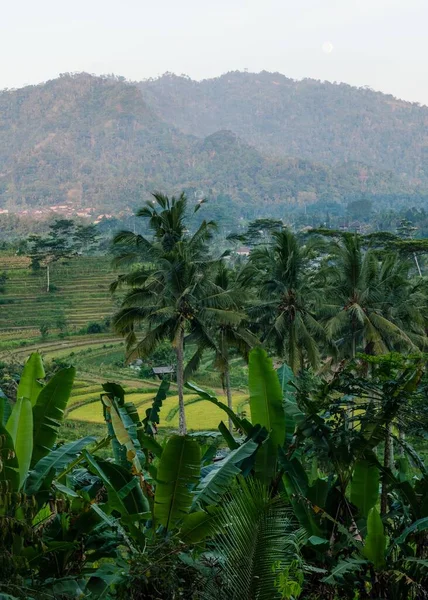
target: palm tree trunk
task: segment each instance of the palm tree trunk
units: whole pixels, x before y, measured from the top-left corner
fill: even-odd
[[[225,379],[225,384],[227,399],[227,404],[230,409],[233,410],[232,397],[230,379],[229,365],[227,365],[225,371],[224,375]],[[230,417],[229,417],[228,421],[229,425],[229,430],[232,435],[233,433],[233,423]]]
[[[390,422],[387,426],[385,439],[384,450],[384,465],[385,469],[391,469],[392,465],[391,459],[392,429],[392,425]],[[388,490],[387,477],[384,473],[382,485],[381,502],[381,515],[386,515],[388,508]]]
[[[50,290],[50,269],[49,264],[47,264],[46,269],[47,280],[46,287],[46,291],[49,292]]]
[[[178,390],[179,412],[179,435],[186,435],[187,431],[185,415],[184,398],[184,328],[181,324],[176,352],[177,360],[177,384]]]

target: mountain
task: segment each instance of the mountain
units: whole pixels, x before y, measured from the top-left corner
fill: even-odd
[[[231,72],[216,78],[197,82],[186,77],[167,74],[157,79],[145,81],[139,84],[147,102],[159,116],[188,134],[204,137],[222,129],[229,129],[265,154],[283,157],[293,156],[330,165],[335,165],[351,161],[360,162],[380,170],[390,170],[414,182],[428,181],[428,107],[406,102],[366,88],[357,88],[344,84],[335,84],[308,79],[296,81],[278,73],[263,73]]]
[[[210,112],[210,102],[196,101],[194,115],[208,113],[213,122],[197,131],[179,121],[184,114],[182,101],[170,94],[167,112],[155,98],[155,89],[163,89],[169,82],[173,88],[200,85],[181,78],[169,77],[137,86],[117,77],[96,77],[86,74],[64,76],[41,85],[0,92],[0,209],[18,212],[40,212],[48,214],[51,206],[64,206],[73,213],[86,209],[95,214],[102,212],[119,213],[136,207],[155,189],[171,193],[186,189],[192,197],[211,197],[211,212],[218,216],[251,218],[260,214],[283,215],[287,208],[310,203],[336,201],[344,203],[367,196],[389,204],[411,202],[417,204],[428,190],[424,183],[407,181],[400,175],[359,162],[344,162],[327,165],[279,152],[266,151],[267,138],[264,144],[254,142],[263,139],[262,132],[249,143],[248,136],[228,121],[228,128],[216,126],[221,117]],[[242,102],[242,122],[249,122],[248,105]],[[223,88],[225,108],[233,103]],[[239,115],[239,97],[233,92],[236,104],[235,117]],[[259,121],[256,114],[254,118],[254,132]]]

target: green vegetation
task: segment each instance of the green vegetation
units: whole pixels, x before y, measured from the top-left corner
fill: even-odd
[[[202,138],[220,130],[229,129],[266,154],[286,157],[293,156],[318,163],[340,165],[346,161],[355,163],[353,168],[363,177],[364,191],[373,189],[366,177],[370,173],[365,169],[368,165],[384,171],[393,171],[414,178],[427,178],[426,143],[419,134],[428,109],[366,88],[355,88],[343,83],[335,84],[308,79],[296,81],[281,74],[268,72],[252,73],[234,71],[213,79],[207,79],[199,82],[183,76],[179,77],[169,73],[160,78],[143,82],[139,85],[148,104],[165,120],[185,132]]]
[[[41,85],[0,92],[0,141],[3,178],[0,187],[0,208],[23,213],[32,221],[55,214],[50,208],[60,206],[65,218],[78,214],[91,220],[114,211],[116,217],[125,218],[152,189],[185,189],[194,197],[204,196],[212,199],[211,216],[230,229],[240,216],[248,219],[267,215],[284,218],[292,210],[321,202],[345,207],[347,203],[365,198],[385,207],[418,206],[427,199],[426,143],[421,133],[427,116],[427,109],[365,90],[308,81],[296,82],[277,74],[229,73],[223,77],[198,83],[183,78],[167,77],[133,86],[120,78],[67,74]],[[11,213],[0,220],[0,227],[12,232],[16,226]]]
[[[155,397],[140,411],[118,384],[105,384],[99,405],[104,414],[104,436],[74,439],[63,445],[55,445],[74,377],[74,368],[60,369],[46,384],[40,355],[32,354],[22,374],[14,407],[0,397],[2,450],[1,491],[1,592],[14,599],[76,598],[174,598],[178,592],[190,598],[302,598],[422,598],[428,575],[424,551],[427,521],[424,491],[428,484],[425,464],[408,443],[402,441],[396,463],[386,468],[379,458],[387,430],[398,421],[407,428],[426,425],[424,361],[418,358],[364,356],[341,369],[332,380],[289,378],[284,399],[279,380],[265,351],[257,347],[249,355],[249,418],[242,418],[212,394],[189,383],[201,406],[216,406],[219,432],[159,437],[156,432],[170,383],[164,380]],[[230,416],[235,428],[231,436],[220,415]],[[367,360],[372,365],[370,381],[365,375]],[[110,442],[113,462],[105,451]]]
[[[170,198],[159,193],[139,211],[146,235],[123,230],[113,238],[114,273],[97,257],[76,258],[53,267],[72,274],[69,290],[90,290],[77,266],[85,263],[111,284],[112,301],[105,282],[112,327],[123,339],[98,331],[99,320],[87,320],[79,335],[68,335],[64,325],[36,340],[44,353],[33,352],[22,366],[32,346],[10,341],[0,357],[0,598],[38,600],[176,598],[254,600],[338,600],[423,600],[428,585],[427,540],[428,523],[427,410],[428,287],[419,262],[397,245],[406,236],[361,236],[326,229],[298,235],[277,223],[258,236],[256,226],[249,229],[254,243],[248,258],[222,249],[215,239],[215,223],[199,219],[203,202],[192,209],[185,195]],[[65,301],[66,276],[52,281],[56,288],[39,292],[46,302]],[[14,269],[9,269],[3,296],[9,298]],[[148,380],[151,365],[168,368]],[[34,326],[41,330],[47,321],[43,317]]]
[[[97,256],[74,257],[65,264],[58,262],[50,266],[50,292],[46,291],[46,269],[31,271],[29,259],[24,256],[16,256],[0,255],[0,268],[7,276],[0,299],[4,303],[1,307],[0,320],[0,353],[6,346],[1,342],[36,341],[41,334],[40,327],[47,326],[48,334],[59,333],[64,335],[64,341],[68,334],[86,333],[89,326],[89,333],[104,333],[104,338],[108,338],[109,332],[104,321],[110,318],[115,307],[108,293],[108,287],[113,275],[109,259]],[[99,327],[96,332],[95,322]]]

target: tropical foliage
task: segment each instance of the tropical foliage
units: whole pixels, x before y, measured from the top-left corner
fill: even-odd
[[[105,419],[105,436],[100,439],[90,436],[63,444],[59,434],[76,373],[73,367],[63,366],[47,377],[40,354],[34,352],[26,363],[11,401],[0,392],[0,598],[98,599],[185,598],[200,600],[380,599],[423,600],[428,586],[427,534],[428,530],[428,471],[423,444],[428,430],[426,354],[426,282],[414,262],[379,243],[344,233],[319,231],[305,237],[280,227],[257,240],[248,260],[233,252],[211,251],[215,226],[210,222],[192,222],[192,213],[185,197],[157,195],[138,213],[148,224],[146,236],[124,230],[115,237],[113,248],[118,274],[112,288],[120,305],[114,319],[115,330],[126,338],[128,359],[148,356],[163,343],[172,346],[176,355],[176,375],[163,378],[143,414],[117,382],[101,384],[99,408]],[[191,432],[187,425],[184,391],[191,390],[193,401],[214,407],[218,415],[218,430]],[[230,380],[231,358],[237,354],[248,364],[248,412],[233,410]],[[205,354],[212,359],[229,394],[223,403],[213,391],[192,382]],[[178,387],[179,432],[160,432],[162,406],[173,386]]]

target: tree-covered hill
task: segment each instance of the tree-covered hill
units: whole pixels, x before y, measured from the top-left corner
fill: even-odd
[[[344,84],[335,84],[308,79],[296,81],[281,74],[265,72],[260,73],[230,72],[220,77],[199,82],[169,73],[158,79],[141,82],[140,86],[149,105],[163,118],[187,133],[204,137],[220,129],[229,129],[265,153],[281,156],[294,156],[332,165],[349,161],[361,162],[381,170],[390,170],[413,179],[428,180],[428,109],[366,88],[357,88]]]
[[[192,82],[178,78],[163,78],[139,88],[121,78],[91,76],[87,74],[65,75],[41,85],[0,92],[0,207],[15,211],[43,209],[47,211],[49,206],[68,204],[72,211],[92,207],[95,214],[135,208],[154,188],[174,192],[185,189],[196,197],[224,198],[240,216],[253,217],[261,211],[265,214],[279,214],[286,207],[321,201],[337,201],[345,203],[366,196],[380,198],[390,204],[418,204],[427,192],[428,184],[409,183],[399,174],[375,168],[360,161],[327,166],[298,156],[290,143],[281,157],[269,147],[268,139],[282,136],[278,129],[260,134],[265,138],[264,147],[239,127],[230,122],[217,128],[215,111],[211,111],[209,102],[201,102],[194,112],[207,110],[214,122],[205,131],[184,132],[179,117],[184,100],[173,94],[169,100],[170,113],[160,115],[160,104],[154,100],[156,89],[193,86]],[[241,122],[249,119],[250,98],[240,100],[232,89],[230,96],[224,89],[225,109],[235,98],[237,115],[241,114]],[[276,115],[267,97],[264,110]],[[258,126],[257,115],[253,118],[254,132]],[[176,124],[169,122],[174,108]],[[315,142],[320,133],[315,127],[313,134]]]

